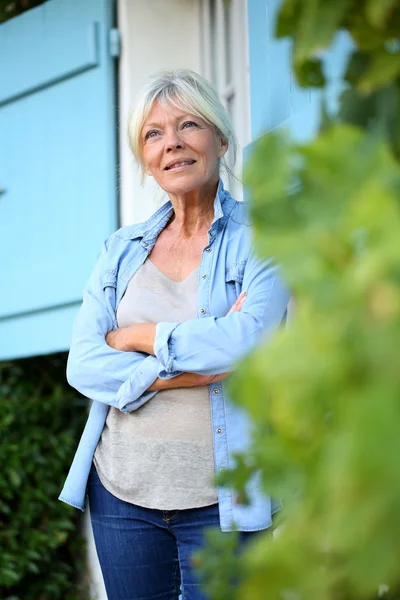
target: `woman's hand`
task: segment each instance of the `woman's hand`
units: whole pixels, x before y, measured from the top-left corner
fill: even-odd
[[[156,328],[156,325],[151,323],[139,323],[131,326],[111,331],[107,334],[105,340],[108,345],[116,350],[128,352],[136,351],[154,355],[154,344]]]
[[[246,298],[246,293],[244,290],[239,296],[228,312],[227,314],[229,314],[235,312],[240,312],[241,308],[242,308]]]
[[[122,351],[126,351],[126,341],[125,336],[126,338],[125,329],[127,328],[122,328],[115,330],[111,331],[106,335],[105,340],[108,345],[116,350]]]
[[[107,344],[111,347],[119,351],[136,351],[154,355],[154,345],[156,329],[156,325],[149,323],[139,323],[131,326],[111,331],[107,334],[105,339]],[[236,312],[240,312],[246,298],[246,292],[242,292],[232,306],[228,313]],[[200,383],[195,385],[204,385]]]
[[[147,391],[158,391],[168,389],[174,389],[184,387],[200,387],[224,380],[232,373],[229,372],[208,376],[192,373],[184,373],[176,377],[169,379],[157,379]],[[228,314],[234,312],[240,312],[246,298],[246,292],[242,292],[237,299],[228,312]]]
[[[173,389],[187,387],[200,387],[224,380],[232,373],[229,372],[207,376],[194,373],[185,373],[170,379],[157,379],[148,389],[148,391],[157,391],[169,389]]]

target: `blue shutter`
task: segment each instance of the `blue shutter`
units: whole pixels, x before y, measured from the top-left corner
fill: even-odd
[[[109,54],[108,42],[113,12],[112,0],[50,0],[42,5],[0,25],[0,189],[4,190],[0,195],[0,257],[2,269],[2,282],[0,298],[0,359],[34,355],[68,349],[73,318],[81,301],[82,289],[99,252],[102,242],[117,226],[116,167],[116,112],[114,92],[114,63]]]

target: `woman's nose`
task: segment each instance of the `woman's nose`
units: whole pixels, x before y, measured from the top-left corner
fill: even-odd
[[[182,140],[177,131],[171,131],[168,135],[166,141],[166,148],[167,152],[169,152],[177,149],[181,149],[184,145]]]

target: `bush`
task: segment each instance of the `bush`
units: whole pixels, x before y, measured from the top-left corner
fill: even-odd
[[[296,312],[290,326],[247,358],[233,377],[231,386],[234,399],[248,410],[255,424],[251,450],[239,458],[236,473],[225,473],[240,489],[251,471],[260,470],[266,492],[283,500],[280,534],[273,540],[263,531],[243,555],[237,568],[244,583],[232,593],[227,583],[235,567],[221,548],[221,541],[210,538],[210,546],[197,561],[209,576],[207,590],[215,600],[356,600],[400,598],[400,438],[397,427],[400,420],[400,374],[398,353],[400,332],[400,0],[282,0],[275,33],[292,38],[292,68],[300,84],[319,86],[326,106],[329,93],[325,83],[322,56],[340,30],[346,30],[355,45],[345,72],[338,112],[326,114],[318,137],[303,146],[292,141],[281,131],[272,131],[258,141],[247,167],[246,180],[251,198],[257,250],[261,256],[274,256],[281,266],[295,297]]]
[[[81,513],[61,503],[57,499],[76,447],[79,434],[86,416],[85,405],[77,406],[76,394],[65,381],[66,356],[61,354],[46,357],[34,358],[0,364],[0,454],[2,458],[2,467],[0,473],[0,597],[6,600],[81,600],[84,596],[82,586],[77,584],[77,574],[83,568],[84,546],[83,540],[76,533]]]

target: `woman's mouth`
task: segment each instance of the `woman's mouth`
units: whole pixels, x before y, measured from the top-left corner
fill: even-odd
[[[182,161],[177,161],[172,163],[172,164],[166,166],[165,169],[166,171],[173,172],[181,170],[188,166],[194,165],[193,164],[197,161],[193,160],[180,160]]]

